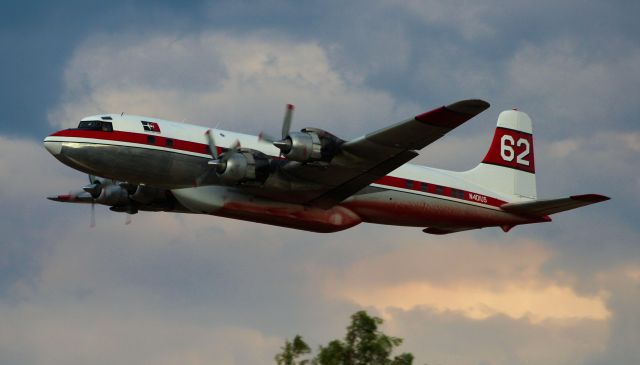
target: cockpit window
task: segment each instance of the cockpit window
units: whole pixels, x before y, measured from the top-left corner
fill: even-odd
[[[81,121],[78,126],[78,129],[87,130],[96,130],[100,131],[111,132],[113,131],[113,127],[111,122],[99,121],[95,120],[91,120],[89,121]]]

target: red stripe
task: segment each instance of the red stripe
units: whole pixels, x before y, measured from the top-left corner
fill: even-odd
[[[158,135],[145,134],[141,133],[118,131],[109,132],[90,130],[68,129],[59,131],[51,135],[52,136],[88,138],[124,142],[146,145],[151,145],[189,152],[204,154],[209,154],[208,145],[184,140],[163,137]],[[152,144],[148,142],[148,137],[153,137],[156,141]],[[167,146],[167,140],[173,140],[173,147]],[[221,148],[218,146],[218,152],[221,153]]]
[[[415,117],[415,119],[421,122],[432,125],[440,127],[452,129],[457,127],[473,117],[472,115],[464,114],[455,112],[446,108],[447,107],[442,107],[437,109],[421,114]]]
[[[208,145],[194,142],[141,133],[119,131],[107,132],[90,130],[68,129],[59,131],[50,136],[88,138],[133,143],[144,145],[151,145],[148,141],[148,137],[154,137],[156,142],[152,145],[172,149],[209,155]],[[442,186],[442,192],[437,190],[438,185],[417,180],[413,180],[389,176],[384,176],[374,182],[376,184],[424,192],[422,189],[422,183],[428,183],[427,193],[436,194],[451,197],[453,192],[451,187]],[[463,200],[498,207],[507,202],[501,200],[480,194],[458,189],[464,192],[464,196]],[[166,146],[166,142],[169,138],[173,140],[173,147]],[[221,147],[217,147],[219,155],[224,151]]]
[[[390,176],[384,176],[374,182],[376,184],[424,192],[450,197],[454,197],[452,195],[453,188],[426,182]],[[461,198],[466,201],[488,205],[498,207],[506,203],[505,201],[481,194],[463,190],[461,189],[456,189],[463,192],[465,197]],[[422,183],[428,183],[428,188],[426,192],[422,190]],[[441,192],[438,192],[438,187],[442,188]]]

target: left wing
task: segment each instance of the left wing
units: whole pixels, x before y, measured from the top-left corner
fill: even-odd
[[[290,163],[283,167],[283,172],[291,177],[318,186],[318,183],[322,188],[304,193],[301,200],[298,195],[295,201],[325,208],[331,207],[399,167],[418,155],[416,151],[427,146],[489,107],[489,103],[481,100],[464,100],[426,112],[415,117],[344,143],[328,165],[320,167],[314,164]]]

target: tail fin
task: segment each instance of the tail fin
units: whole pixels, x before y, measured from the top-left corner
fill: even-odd
[[[494,191],[504,194],[533,199],[537,196],[536,190],[535,167],[533,143],[532,124],[530,117],[525,113],[515,110],[504,111],[499,115],[494,136],[488,152],[480,164],[473,169],[462,173],[462,177],[469,181],[486,187]]]

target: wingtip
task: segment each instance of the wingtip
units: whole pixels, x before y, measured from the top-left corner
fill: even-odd
[[[470,99],[456,102],[446,106],[447,109],[455,112],[470,115],[476,115],[489,108],[490,104],[484,100],[478,99]]]
[[[584,194],[582,195],[575,195],[570,197],[571,199],[586,202],[592,203],[596,203],[606,201],[612,199],[609,197],[597,194]]]

